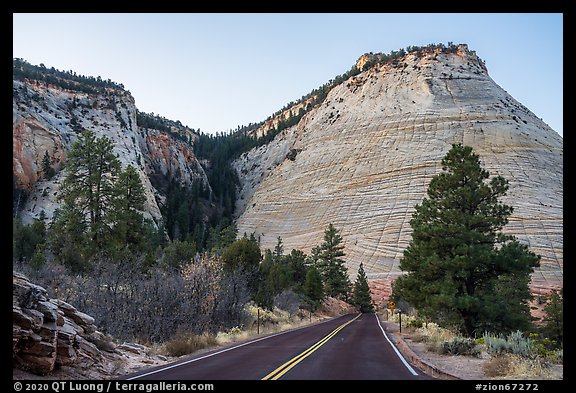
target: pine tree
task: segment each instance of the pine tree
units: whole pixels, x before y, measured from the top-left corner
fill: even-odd
[[[544,308],[545,315],[543,319],[545,323],[542,329],[546,337],[554,340],[558,346],[562,346],[563,342],[563,288],[559,291],[553,291],[548,302]]]
[[[343,240],[339,230],[334,227],[331,222],[324,233],[324,241],[321,246],[320,263],[319,265],[324,281],[326,295],[341,298],[347,300],[352,286],[347,271],[343,257],[345,256]]]
[[[370,313],[374,311],[370,290],[368,283],[367,277],[363,267],[363,263],[360,263],[357,276],[354,285],[353,300],[353,304],[363,313]]]
[[[273,308],[273,303],[274,289],[271,282],[269,280],[271,271],[273,264],[273,256],[272,251],[266,248],[262,262],[259,264],[258,269],[257,288],[253,300],[256,302],[257,306],[265,309],[272,310]]]
[[[146,200],[144,187],[138,173],[134,167],[128,165],[124,170],[120,172],[114,185],[113,196],[114,194],[113,202],[112,221],[114,224],[114,241],[122,246],[131,245],[143,246],[145,239],[145,232],[143,215],[141,212],[144,208],[144,204]]]
[[[43,246],[46,236],[46,229],[43,219],[35,220],[31,225],[23,225],[19,218],[15,218],[13,221],[13,258],[19,262],[30,261],[38,248],[39,245]]]
[[[306,260],[306,255],[301,250],[293,249],[290,254],[285,258],[287,259],[288,271],[290,276],[290,280],[293,286],[295,292],[301,292],[306,276],[307,270],[305,262]]]
[[[40,270],[44,264],[45,262],[45,255],[44,250],[45,246],[44,243],[38,243],[35,248],[35,252],[30,261],[30,264],[34,270]]]
[[[74,206],[64,205],[55,212],[55,213],[49,233],[49,246],[58,261],[62,264],[68,267],[73,271],[81,271],[87,268],[87,261],[94,249],[91,245],[90,235],[87,232],[87,223],[78,210],[76,210]]]
[[[508,183],[502,176],[495,176],[488,182],[489,173],[482,168],[478,154],[474,154],[471,147],[454,144],[442,161],[442,172],[431,180],[426,197],[416,208],[410,223],[413,230],[412,239],[400,262],[400,268],[407,273],[396,281],[394,288],[395,293],[418,309],[419,313],[445,326],[458,326],[470,336],[485,330],[501,332],[525,328],[529,323],[528,301],[531,297],[528,284],[533,268],[539,266],[539,257],[531,252],[514,237],[501,232],[513,210],[511,206],[500,203],[499,198],[507,194]]]
[[[120,167],[119,161],[113,153],[113,143],[108,137],[96,138],[94,132],[86,130],[79,137],[77,141],[73,144],[68,156],[65,167],[67,173],[60,188],[60,197],[68,207],[76,209],[83,219],[87,218],[90,235],[96,247],[100,247],[103,243],[106,235],[109,230],[108,214],[112,208],[112,200],[114,196],[114,183]]]
[[[325,296],[321,274],[315,266],[310,266],[307,270],[305,280],[302,289],[302,291],[304,302],[309,308],[312,312],[316,310],[320,305]]]
[[[284,249],[282,240],[280,236],[278,236],[276,245],[273,254],[275,262],[282,262],[284,257]]]
[[[237,268],[249,267],[258,267],[261,259],[261,254],[260,249],[257,243],[245,236],[240,239],[235,241],[224,249],[222,256],[222,261],[223,259],[225,269],[229,270],[233,270]]]

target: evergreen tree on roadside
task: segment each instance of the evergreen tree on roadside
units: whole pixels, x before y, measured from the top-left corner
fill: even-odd
[[[490,178],[489,172],[482,168],[479,157],[470,147],[454,144],[442,161],[442,172],[432,178],[427,193],[421,204],[417,205],[410,223],[413,230],[412,239],[401,260],[400,267],[406,274],[398,278],[394,287],[395,293],[418,309],[419,313],[444,326],[457,326],[469,336],[486,331],[492,331],[500,333],[529,327],[530,313],[528,302],[531,298],[528,285],[533,269],[539,265],[539,256],[530,251],[513,236],[505,235],[501,232],[513,210],[511,206],[499,202],[499,198],[507,194],[508,183],[501,175]]]
[[[273,300],[274,292],[273,283],[269,280],[272,267],[274,263],[272,251],[268,249],[265,250],[263,259],[258,268],[257,288],[253,299],[257,305],[259,307],[270,310],[273,310]]]
[[[324,241],[320,247],[321,251],[319,268],[323,276],[325,291],[326,295],[343,299],[347,301],[352,287],[347,271],[343,257],[345,256],[343,240],[339,230],[334,227],[331,222],[324,233]]]
[[[542,329],[546,337],[554,340],[558,346],[563,346],[563,288],[559,291],[553,291],[549,298],[548,302],[544,308],[545,315],[543,319],[544,323]]]
[[[307,270],[305,280],[302,287],[302,295],[304,303],[309,308],[311,312],[314,312],[320,305],[325,296],[321,274],[315,266],[310,266]]]
[[[360,263],[357,276],[354,285],[354,289],[352,303],[363,313],[370,313],[374,311],[370,290],[368,283],[367,277],[363,267],[363,263]]]
[[[296,249],[292,249],[291,253],[286,256],[286,261],[288,268],[289,276],[295,292],[301,292],[303,285],[305,281],[307,271],[306,262],[306,256],[304,252]]]

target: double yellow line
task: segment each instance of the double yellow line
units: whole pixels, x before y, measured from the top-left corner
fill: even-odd
[[[341,330],[349,324],[359,318],[363,314],[359,314],[351,320],[341,325],[335,329],[330,333],[306,350],[300,354],[296,356],[262,378],[262,380],[277,380],[314,352],[334,336]]]

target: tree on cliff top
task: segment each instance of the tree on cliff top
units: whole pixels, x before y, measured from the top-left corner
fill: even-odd
[[[456,326],[470,336],[485,331],[503,332],[527,328],[530,322],[529,301],[531,296],[528,285],[533,269],[539,265],[539,256],[531,252],[514,237],[501,232],[513,211],[512,207],[499,202],[499,198],[506,195],[508,183],[502,176],[496,176],[488,181],[490,175],[481,165],[479,156],[474,153],[471,147],[454,144],[442,161],[442,172],[434,177],[430,182],[426,198],[417,206],[410,223],[413,230],[412,241],[404,252],[399,268],[408,273],[395,281],[394,292],[417,308],[419,313],[445,326]]]

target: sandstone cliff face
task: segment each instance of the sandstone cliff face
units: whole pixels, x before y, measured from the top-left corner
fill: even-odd
[[[321,106],[307,113],[297,125],[283,131],[270,144],[244,154],[233,163],[242,180],[238,204],[238,233],[255,233],[261,236],[262,247],[273,249],[278,236],[282,237],[286,249],[299,248],[309,252],[314,245],[321,243],[324,230],[330,222],[342,230],[350,275],[354,275],[362,261],[369,278],[392,279],[400,275],[399,261],[411,238],[410,220],[416,204],[420,203],[433,176],[441,171],[440,161],[454,142],[472,146],[491,175],[501,175],[510,181],[510,190],[504,200],[516,209],[504,231],[515,235],[542,257],[541,266],[533,275],[533,290],[562,287],[563,273],[563,140],[559,135],[501,88],[488,75],[486,69],[475,53],[462,46],[453,54],[431,52],[422,57],[410,54],[399,60],[367,70],[332,89]]]
[[[153,176],[175,176],[183,184],[189,185],[196,180],[208,185],[206,174],[194,155],[190,146],[163,131],[138,128],[136,120],[136,109],[134,101],[129,92],[110,88],[99,94],[91,94],[64,89],[44,82],[13,80],[13,170],[15,181],[19,187],[30,191],[30,195],[21,215],[24,223],[30,222],[44,211],[49,221],[58,205],[57,197],[59,185],[65,174],[60,170],[68,151],[83,129],[93,130],[97,137],[105,136],[113,141],[115,152],[123,167],[131,164],[139,173],[146,192],[145,215],[157,222],[162,218],[157,200],[162,200],[162,196],[152,185],[149,179]],[[42,175],[42,160],[46,151],[49,155],[51,163],[58,173],[48,182]]]

